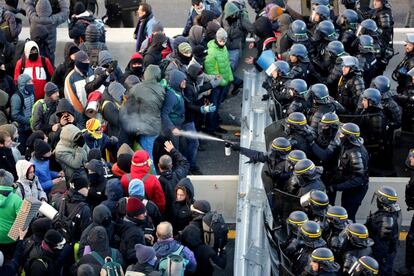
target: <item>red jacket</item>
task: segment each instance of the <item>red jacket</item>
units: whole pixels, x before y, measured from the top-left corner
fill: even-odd
[[[45,57],[46,68],[43,68],[41,56],[39,55],[38,60],[34,61],[29,60],[30,50],[34,47],[38,48],[37,44],[33,41],[28,41],[25,45],[24,53],[25,55],[25,67],[23,70],[23,72],[31,77],[33,81],[35,93],[35,100],[42,99],[44,98],[44,87],[47,82],[47,75],[45,70],[47,70],[50,77],[54,74],[54,69],[49,59]],[[17,80],[22,71],[22,57],[16,63],[14,74],[14,80],[17,84]]]
[[[161,213],[164,213],[165,209],[165,196],[162,188],[160,183],[158,179],[155,175],[149,175],[144,183],[145,193],[147,199],[153,201],[158,207]],[[148,172],[150,168],[148,165],[143,166],[139,166],[131,165],[130,179],[143,179]],[[121,179],[121,184],[123,188],[125,195],[128,195],[128,190],[129,182],[128,178],[126,174],[124,174]]]

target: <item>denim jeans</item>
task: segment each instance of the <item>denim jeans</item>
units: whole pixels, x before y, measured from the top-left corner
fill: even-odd
[[[229,57],[231,68],[234,74],[235,70],[236,72],[237,67],[240,57],[240,52],[242,52],[238,49],[228,50]]]
[[[222,87],[223,86],[219,86],[215,88],[211,91],[210,98],[210,103],[214,104],[216,107],[216,111],[214,112],[207,113],[206,118],[206,131],[210,133],[214,132],[219,126],[219,115],[218,117],[219,108],[222,102],[225,98],[229,89],[229,87],[228,86]]]
[[[185,139],[185,146],[182,147],[182,152],[185,157],[186,157],[190,164],[190,170],[197,168],[196,161],[199,143],[198,139],[186,138]],[[188,122],[190,123],[186,123],[182,126],[184,131],[189,131],[196,132],[196,130],[194,122]]]
[[[144,150],[148,152],[153,164],[152,164],[151,168],[155,174],[155,172],[156,172],[154,164],[153,155],[153,151],[154,143],[156,139],[159,136],[155,135],[154,136],[150,135],[140,135],[139,142],[139,143]]]

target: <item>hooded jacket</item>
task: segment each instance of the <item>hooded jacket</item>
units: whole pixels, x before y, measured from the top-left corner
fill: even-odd
[[[223,87],[229,85],[234,79],[229,59],[229,55],[226,46],[219,48],[214,39],[208,42],[208,53],[204,63],[205,73],[211,75],[216,75],[214,76],[221,75],[222,79],[219,85]]]
[[[9,186],[0,186],[0,219],[2,223],[0,225],[0,244],[8,244],[16,242],[8,237],[8,233],[12,226],[21,207],[22,203],[22,199],[14,192],[14,188]]]
[[[47,201],[47,196],[42,187],[37,176],[35,175],[33,180],[27,179],[27,173],[30,168],[33,164],[26,160],[19,160],[16,164],[16,169],[18,176],[17,184],[19,188],[16,190],[16,194],[20,196],[23,199],[29,198],[33,199],[42,200],[42,199]]]
[[[64,0],[59,0],[60,13],[52,14],[52,8],[50,2],[47,0],[39,0],[35,7],[35,0],[29,0],[25,2],[26,11],[26,15],[29,20],[31,37],[33,37],[34,30],[40,26],[44,27],[48,30],[47,43],[51,54],[51,58],[54,62],[54,55],[56,48],[56,37],[57,39],[56,30],[57,26],[64,22],[68,19],[69,11],[69,2]],[[52,71],[50,75],[53,75],[53,71]]]
[[[163,213],[165,209],[165,198],[164,193],[160,184],[156,176],[154,175],[148,175],[147,179],[144,181],[145,193],[148,199],[154,202],[158,207],[161,213]],[[148,160],[151,160],[147,152],[143,150],[138,150],[134,155],[132,159],[131,172],[129,175],[129,179],[143,179],[145,175],[149,174],[150,166]],[[130,180],[128,179],[127,175],[123,175],[121,179],[121,183],[125,194],[128,194],[128,188]]]
[[[22,74],[18,81],[18,93],[15,93],[11,98],[11,118],[19,124],[19,129],[22,131],[26,131],[30,129],[30,119],[33,105],[36,97],[25,89],[25,85],[31,80],[30,76],[26,74]],[[22,101],[23,98],[23,103]]]
[[[199,15],[196,10],[192,7],[191,7],[189,11],[188,17],[183,31],[183,36],[188,36],[191,27],[193,26],[195,18]],[[203,1],[204,6],[204,10],[210,11],[215,18],[216,18],[220,17],[221,13],[220,8],[216,3],[216,1],[212,1],[206,0],[208,1]]]
[[[6,35],[8,42],[12,43],[18,40],[18,36],[21,32],[22,28],[22,21],[16,17],[16,14],[20,12],[15,8],[5,3],[1,5],[0,9],[3,9],[0,12],[4,21],[7,22],[8,30],[6,34]]]
[[[98,66],[99,60],[99,55],[100,51],[104,50],[108,50],[107,45],[104,43],[99,41],[101,34],[99,30],[95,24],[91,24],[86,28],[85,35],[85,42],[79,45],[79,49],[85,51],[88,55],[90,59],[91,65],[95,67]]]
[[[111,210],[112,216],[115,219],[117,216],[117,211],[116,209],[118,201],[123,197],[124,197],[124,192],[122,188],[120,180],[116,178],[111,178],[113,179],[109,179],[106,185],[105,194],[107,196],[107,200],[106,200],[101,203],[102,204],[106,206]]]
[[[58,101],[52,101],[50,97],[47,97],[45,94],[44,102],[39,102],[33,107],[32,114],[32,131],[41,130],[45,133],[49,133],[51,130],[51,126],[49,125],[50,117],[55,113],[58,103]]]
[[[65,79],[69,72],[74,69],[74,62],[70,57],[71,50],[75,48],[78,48],[75,43],[71,42],[67,42],[65,45],[64,52],[64,59],[63,63],[59,64],[54,73],[51,80],[54,83],[59,87],[60,95],[61,98],[65,97],[64,96],[64,89],[63,91]]]
[[[161,77],[161,71],[158,66],[151,65],[145,70],[144,79],[145,80],[131,88],[126,104],[121,109],[121,118],[124,130],[130,134],[135,134],[139,131],[139,134],[153,136],[161,134],[161,109],[163,105],[165,94],[165,90],[158,82]]]
[[[18,60],[15,67],[14,74],[14,79],[17,83],[19,75],[23,73],[28,75],[32,78],[34,86],[36,100],[44,98],[44,86],[48,80],[46,70],[51,77],[53,75],[54,71],[53,65],[47,57],[44,57],[46,66],[46,68],[43,67],[42,60],[39,47],[36,42],[32,41],[25,42],[24,51],[24,55],[25,63],[23,69],[23,63],[22,61],[23,57]],[[39,54],[36,61],[31,61],[29,58],[30,52],[32,48],[36,48]]]
[[[81,135],[81,131],[75,126],[70,124],[63,127],[60,136],[60,140],[57,145],[55,149],[55,155],[56,159],[60,164],[65,174],[66,179],[70,179],[75,171],[81,169],[84,165],[87,160],[87,156],[88,148],[85,143],[84,147],[79,147],[75,144],[74,139],[77,135]]]
[[[179,181],[175,188],[175,194],[178,189],[185,191],[186,197],[183,201],[179,201],[175,200],[173,204],[171,209],[169,209],[169,217],[168,221],[172,222],[174,233],[181,231],[189,224],[192,219],[192,214],[190,206],[194,201],[194,188],[189,178],[184,178]]]
[[[35,174],[39,181],[45,193],[49,193],[53,186],[53,179],[58,178],[59,176],[58,172],[50,170],[50,161],[48,160],[39,160],[34,157],[32,157],[30,161],[35,167]]]
[[[159,239],[158,240],[154,245],[153,247],[156,252],[157,259],[160,259],[167,256],[172,253],[172,252],[177,251],[180,246],[180,245],[177,241],[172,238],[171,238],[163,240]],[[186,267],[186,271],[191,272],[195,272],[197,264],[194,254],[188,247],[184,246],[183,250],[181,251],[179,255],[188,260],[189,262]]]
[[[232,2],[227,2],[224,8],[222,24],[228,35],[228,37],[226,45],[228,50],[241,50],[243,44],[248,33],[254,33],[254,28],[252,24],[248,19],[248,18],[237,5]]]
[[[165,98],[161,112],[161,116],[164,134],[169,135],[174,128],[182,129],[181,128],[185,118],[185,108],[183,94],[182,89],[180,85],[182,81],[186,80],[186,75],[182,72],[178,70],[173,70],[170,74],[169,87],[166,93]]]
[[[95,77],[91,68],[90,67],[85,77],[76,67],[76,65],[73,70],[68,73],[65,79],[64,89],[64,93],[65,97],[73,106],[78,113],[83,113],[87,105],[87,99],[88,93],[86,89],[86,83],[92,83]]]
[[[204,37],[205,31],[203,27],[198,25],[193,25],[189,31],[188,40],[193,50],[195,46],[199,45],[206,46],[203,42],[204,41]]]

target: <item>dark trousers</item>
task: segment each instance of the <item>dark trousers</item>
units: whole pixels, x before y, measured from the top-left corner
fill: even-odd
[[[219,86],[215,88],[211,91],[210,98],[210,103],[214,104],[216,107],[216,111],[214,112],[208,113],[206,116],[206,131],[210,133],[215,132],[216,130],[219,126],[219,116],[218,114],[220,105],[224,100],[227,95],[228,91],[228,86],[225,87]]]

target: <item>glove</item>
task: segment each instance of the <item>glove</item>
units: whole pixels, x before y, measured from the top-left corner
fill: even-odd
[[[119,140],[118,139],[116,136],[111,136],[110,139],[110,143],[113,144],[117,144]]]
[[[239,150],[240,152],[241,148],[239,144],[237,143],[233,143],[235,144],[230,144],[230,145],[233,150],[234,151],[238,152]]]
[[[210,85],[211,83],[212,88],[216,88],[221,82],[221,78],[214,77],[214,78],[210,80]]]
[[[112,61],[106,71],[108,74],[108,75],[110,74],[117,68],[118,62],[119,61],[115,60],[113,62]]]
[[[211,104],[201,106],[200,109],[200,110],[202,114],[214,112],[216,111],[216,109],[215,105],[210,103]]]
[[[265,101],[269,100],[270,97],[269,94],[265,94],[263,96],[262,94],[262,99],[260,100]]]

